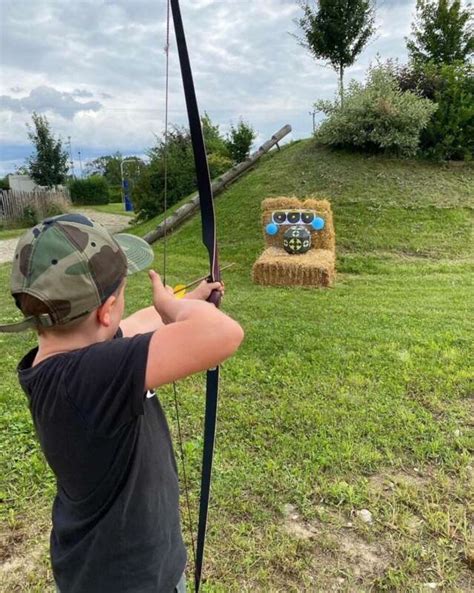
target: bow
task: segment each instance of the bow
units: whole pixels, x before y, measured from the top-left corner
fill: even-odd
[[[209,256],[210,272],[209,279],[213,282],[220,282],[220,272],[217,243],[215,214],[210,176],[201,123],[187,47],[180,9],[179,0],[169,0],[172,13],[179,57],[193,150],[199,195],[202,227],[202,239]],[[209,501],[216,427],[218,394],[219,367],[207,371],[206,378],[206,400],[204,430],[204,437],[199,514],[194,576],[196,593],[198,593],[201,581]],[[213,291],[208,300],[218,307],[220,300],[220,291]]]

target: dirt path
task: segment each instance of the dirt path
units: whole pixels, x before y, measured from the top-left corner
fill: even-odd
[[[88,209],[81,209],[82,212],[107,228],[111,233],[115,233],[126,230],[131,219],[127,216],[116,214],[103,213]],[[0,240],[0,264],[12,261],[18,238],[10,239]]]

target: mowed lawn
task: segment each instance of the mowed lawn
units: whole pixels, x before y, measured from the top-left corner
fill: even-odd
[[[222,307],[243,324],[247,335],[240,352],[223,366],[215,466],[206,555],[204,592],[275,592],[472,591],[472,550],[473,473],[473,245],[474,167],[456,167],[330,152],[307,141],[293,144],[269,157],[216,201],[221,263],[237,263],[225,273],[226,295]],[[0,336],[1,508],[4,565],[0,574],[1,592],[52,592],[47,548],[49,509],[55,485],[35,441],[25,398],[16,384],[15,367],[22,354],[35,343],[31,336]],[[334,289],[269,288],[252,285],[250,268],[263,247],[260,214],[261,199],[282,195],[319,195],[331,200],[335,217],[339,275]],[[204,376],[180,382],[177,387],[194,522],[198,503],[204,400]],[[179,230],[168,242],[168,283],[187,282],[207,272],[208,265],[202,244],[198,217]],[[150,304],[149,281],[145,273],[128,279],[127,300],[128,312]],[[7,292],[9,266],[0,267],[2,319],[15,312]],[[171,388],[158,391],[176,436]],[[162,270],[162,245],[156,245],[156,270]],[[183,511],[185,538],[190,541],[186,515]],[[154,223],[136,228],[142,234]]]

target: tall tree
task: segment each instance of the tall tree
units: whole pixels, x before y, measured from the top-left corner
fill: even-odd
[[[32,118],[33,122],[33,129],[28,123],[28,137],[33,143],[36,150],[36,154],[30,156],[27,161],[29,175],[35,180],[38,185],[44,185],[48,187],[59,185],[65,181],[68,170],[68,153],[64,150],[61,138],[55,139],[46,116],[33,112]]]
[[[328,61],[338,74],[341,105],[343,104],[344,84],[344,70],[353,64],[375,31],[375,10],[372,0],[316,0],[313,7],[306,1],[299,2],[304,12],[303,17],[296,20],[303,34],[303,38],[299,42],[310,51],[315,58]]]
[[[464,10],[460,0],[417,0],[415,21],[412,26],[412,39],[407,39],[407,46],[410,57],[413,62],[421,64],[431,62],[438,64],[451,64],[457,61],[466,63],[473,54],[474,50],[473,13],[470,2]]]
[[[46,116],[32,112],[33,127],[27,124],[29,130],[28,135],[36,150],[36,154],[30,156],[27,161],[29,174],[37,184],[44,186],[51,187],[63,183],[66,177],[68,170],[68,154],[64,149],[60,138],[55,139]]]
[[[134,181],[140,176],[140,170],[144,165],[143,160],[135,156],[129,156],[123,157],[119,151],[111,155],[101,156],[87,163],[86,168],[87,175],[100,175],[105,177],[110,186],[121,186],[121,165],[123,161],[127,161],[124,165],[124,176]]]

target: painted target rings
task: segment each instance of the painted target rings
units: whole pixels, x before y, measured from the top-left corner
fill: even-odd
[[[302,254],[307,252],[311,246],[311,233],[303,226],[294,225],[287,229],[284,234],[283,241],[283,248],[290,254]]]

